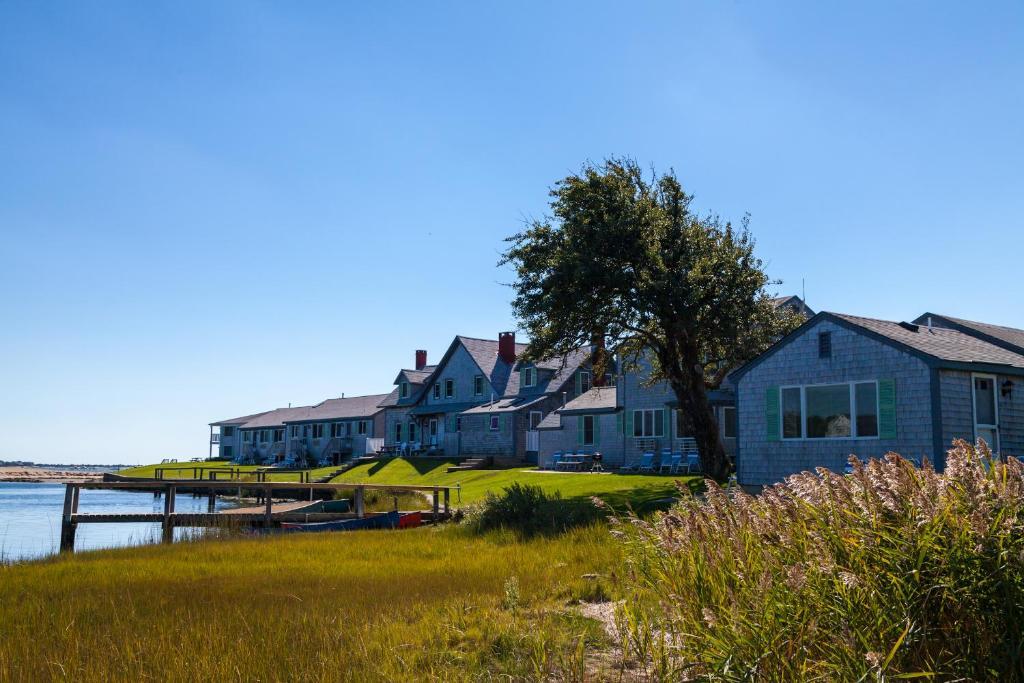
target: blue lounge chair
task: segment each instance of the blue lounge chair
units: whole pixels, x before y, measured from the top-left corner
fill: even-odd
[[[557,470],[560,468],[561,462],[563,455],[561,451],[558,451],[552,454],[551,469],[553,470]]]
[[[653,466],[654,452],[647,452],[642,454],[638,469],[639,472],[653,472],[654,468]]]

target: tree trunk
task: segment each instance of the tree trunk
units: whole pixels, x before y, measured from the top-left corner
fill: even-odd
[[[730,463],[720,436],[719,426],[707,396],[703,375],[692,372],[685,372],[679,377],[670,377],[669,382],[677,398],[678,410],[684,411],[691,421],[700,456],[701,467],[704,474],[719,481],[724,481],[730,473]]]

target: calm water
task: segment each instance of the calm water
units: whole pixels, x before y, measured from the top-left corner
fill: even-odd
[[[0,558],[7,562],[41,557],[57,552],[59,545],[61,520],[65,491],[65,485],[46,483],[20,483],[0,482]],[[82,524],[77,527],[75,550],[97,549],[154,542],[160,538],[160,524]],[[82,490],[80,494],[79,513],[114,513],[163,512],[163,498],[154,498],[153,493],[143,493],[101,490]],[[206,512],[208,499],[179,493],[175,502],[176,512]],[[232,506],[217,499],[217,510]],[[190,530],[176,529],[176,535],[188,534]]]

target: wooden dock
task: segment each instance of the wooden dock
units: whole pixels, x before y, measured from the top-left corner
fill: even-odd
[[[391,485],[294,482],[192,480],[188,479],[67,483],[62,518],[60,552],[73,552],[77,525],[85,523],[161,523],[163,543],[173,542],[174,527],[234,527],[245,526],[269,529],[282,522],[319,522],[365,516],[365,490],[410,491],[431,494],[432,509],[425,512],[430,521],[437,522],[450,517],[450,492],[455,487],[420,485]],[[126,490],[163,494],[164,509],[162,513],[84,514],[78,512],[80,495],[82,490]],[[333,492],[342,490],[353,491],[353,513],[318,513],[301,511],[311,505],[316,492]],[[255,493],[262,502],[261,506],[214,512],[218,492],[242,493]],[[207,513],[179,513],[175,511],[176,494],[183,489],[193,492],[205,492],[209,500]],[[307,501],[273,504],[273,493],[285,491],[309,497]]]

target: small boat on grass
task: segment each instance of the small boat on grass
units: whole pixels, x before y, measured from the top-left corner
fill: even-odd
[[[282,531],[297,532],[351,531],[355,530],[410,528],[420,526],[422,522],[422,512],[401,513],[392,511],[384,513],[358,518],[315,523],[281,523]]]

